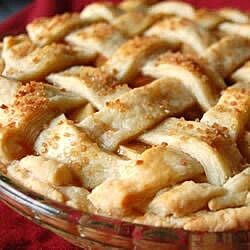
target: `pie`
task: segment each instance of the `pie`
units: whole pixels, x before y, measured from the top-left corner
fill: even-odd
[[[0,44],[0,161],[5,167],[0,169],[13,181],[48,198],[83,211],[112,217],[136,223],[171,228],[179,228],[192,231],[219,232],[250,229],[250,15],[237,9],[199,10],[186,3],[174,1],[125,0],[118,5],[107,3],[92,3],[79,13],[69,13],[38,19],[27,25],[27,33],[5,37]]]

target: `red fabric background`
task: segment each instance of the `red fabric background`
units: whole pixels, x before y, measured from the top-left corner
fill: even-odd
[[[78,249],[50,232],[41,228],[7,208],[4,204],[0,203],[0,250],[38,250],[36,249],[45,250],[74,250]],[[8,19],[4,22],[0,24],[0,38],[7,34],[16,34],[24,31],[25,25],[35,18],[43,16],[49,16],[67,11],[79,11],[87,4],[94,1],[88,0],[36,0],[18,13]],[[216,8],[221,7],[235,7],[244,10],[250,10],[250,0],[244,0],[241,1],[237,0],[187,0],[191,3],[198,7]],[[119,2],[119,0],[113,0],[113,2]]]

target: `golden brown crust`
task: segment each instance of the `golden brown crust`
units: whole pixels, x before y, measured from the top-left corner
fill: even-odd
[[[32,153],[33,144],[36,138],[45,125],[54,117],[61,112],[64,112],[73,108],[79,107],[83,102],[81,98],[62,91],[52,86],[36,82],[31,82],[19,87],[13,101],[10,105],[2,105],[1,108],[2,112],[1,121],[2,123],[0,131],[0,157],[2,162],[5,163],[15,159],[19,159],[25,155]]]
[[[0,87],[1,85],[0,92],[0,105],[3,105],[3,107],[8,106],[14,103],[16,94],[17,94],[18,90],[21,86],[21,82],[17,81],[4,77],[0,75]],[[0,109],[0,113],[3,113],[1,112],[5,109]],[[3,119],[0,118],[0,124]]]
[[[65,199],[65,204],[76,209],[86,212],[90,212],[94,213],[95,212],[92,205],[88,199],[87,198],[89,191],[86,189],[82,187],[70,186],[64,186],[66,187],[62,187],[56,188],[64,195]]]
[[[189,4],[184,2],[176,1],[162,1],[164,2],[154,4],[153,6],[149,8],[149,14],[152,15],[165,15],[169,16],[173,15],[187,18],[192,19],[193,19],[195,15],[195,11],[193,7]]]
[[[157,227],[162,227],[171,228],[182,229],[185,224],[189,219],[188,216],[184,217],[177,217],[171,216],[161,217],[151,213],[145,213],[144,215],[130,216],[125,217],[124,220],[138,224],[151,225]]]
[[[50,73],[56,71],[62,70],[72,65],[80,63],[85,63],[92,59],[92,55],[84,53],[64,44],[55,44],[55,43],[39,48],[32,44],[28,37],[25,35],[21,35],[14,37],[8,37],[4,38],[3,45],[3,52],[2,56],[4,60],[5,66],[3,73],[4,76],[10,77],[21,81],[38,80],[42,79]]]
[[[223,185],[229,177],[240,171],[242,156],[241,156],[236,144],[229,138],[224,129],[218,126],[210,127],[199,122],[189,121],[185,121],[184,119],[168,118],[162,123],[150,131],[140,136],[139,138],[142,142],[154,145],[158,145],[162,143],[167,143],[171,146],[190,155],[202,163],[209,183],[217,185]]]
[[[118,17],[123,13],[123,11],[115,6],[114,4],[106,2],[107,3],[94,3],[90,4],[85,8],[82,11],[80,15],[81,18],[83,22],[92,23],[92,22],[96,22],[104,20],[109,22],[111,23]]]
[[[97,109],[102,109],[106,103],[115,99],[119,97],[123,94],[128,92],[131,89],[125,84],[119,83],[113,76],[102,70],[98,68],[83,66],[76,66],[62,72],[49,75],[47,78],[47,80],[57,86],[66,90],[74,93],[81,96],[92,103]]]
[[[29,24],[28,24],[26,28],[29,36],[32,41],[40,46],[42,46],[55,42],[62,40],[64,37],[66,35],[73,30],[80,26],[81,26],[82,22],[78,13],[65,13],[61,15],[57,15],[49,18],[45,17],[40,18],[35,20]]]
[[[124,0],[118,5],[120,9],[127,12],[134,11],[147,11],[147,9],[149,5],[154,3],[158,1],[156,0]]]
[[[217,72],[221,74],[222,77],[226,78],[241,65],[245,62],[250,58],[250,40],[246,38],[239,36],[227,36],[212,45],[205,51],[203,51],[203,57],[206,62],[214,68]],[[224,59],[227,58],[227,60]]]
[[[213,71],[201,61],[193,57],[188,55],[184,55],[180,53],[174,53],[169,52],[162,54],[154,60],[150,61],[144,66],[142,70],[144,74],[149,75],[156,78],[165,77],[172,77],[177,79],[181,81],[183,85],[187,88],[194,97],[198,103],[199,103],[203,110],[207,110],[213,106],[217,101],[219,97],[220,92],[225,86],[224,82],[217,73]]]
[[[248,15],[242,11],[239,10],[234,8],[224,8],[220,10],[219,9],[218,14],[229,21],[237,23],[248,23],[250,20]]]
[[[228,22],[223,22],[225,23],[220,24],[218,28],[219,30],[225,34],[230,35],[237,35],[245,37],[249,39],[250,37],[250,33],[249,35],[250,29],[250,25],[249,23],[245,24],[241,24]]]
[[[229,179],[224,185],[223,187],[227,190],[226,194],[220,197],[215,198],[210,201],[208,205],[211,211],[212,210],[220,210],[222,209],[231,207],[231,208],[235,207],[239,207],[248,205],[250,196],[249,194],[250,186],[250,167],[247,165],[243,171]]]
[[[131,37],[135,36],[140,35],[155,22],[158,18],[156,17],[151,16],[147,15],[146,16],[144,12],[135,11],[131,11],[133,12],[128,12],[115,19],[113,23],[114,26],[127,36]]]
[[[246,191],[242,192],[229,192],[225,195],[223,196],[217,197],[211,200],[210,201],[208,204],[210,210],[215,211],[224,209],[229,208],[234,208],[241,207],[245,206],[250,205],[250,192]]]
[[[29,171],[26,170],[18,167],[18,166],[19,165],[14,162],[12,164],[8,166],[7,171],[7,175],[15,182],[21,186],[28,188],[35,192],[58,202],[64,202],[65,198],[63,194],[56,189],[55,187],[48,183],[44,182],[41,181],[32,176]]]
[[[198,9],[200,10],[196,10],[194,19],[197,23],[203,27],[208,29],[211,30],[215,29],[217,26],[225,20],[224,17],[220,16],[219,14],[214,11],[206,9]]]
[[[231,88],[226,89],[223,93],[221,98],[215,106],[205,113],[201,121],[211,126],[216,124],[227,129],[229,134],[235,142],[239,136],[243,134],[246,126],[250,119],[250,88],[238,86],[237,84]]]
[[[248,206],[238,208],[230,208],[214,212],[206,212],[206,211],[198,213],[192,217],[188,221],[184,226],[185,230],[205,232],[221,232],[239,230],[239,229],[244,230],[249,230],[250,226],[250,207]]]
[[[132,139],[158,123],[167,117],[172,116],[181,112],[193,105],[193,99],[189,94],[183,91],[183,87],[177,80],[170,78],[164,78],[155,81],[145,86],[134,89],[124,94],[119,98],[113,101],[108,102],[104,108],[90,117],[86,119],[79,125],[93,138],[103,147],[108,150],[116,150],[121,143]]]
[[[120,178],[112,179],[107,180],[100,185],[96,187],[88,197],[96,208],[106,212],[112,215],[124,215],[129,214],[133,211],[138,211],[142,212],[147,204],[160,189],[171,186],[181,181],[191,179],[200,174],[202,171],[200,164],[187,155],[176,151],[165,146],[158,146],[147,150],[137,159],[124,166],[120,171]]]
[[[137,142],[132,142],[124,145],[120,145],[117,151],[118,154],[128,159],[130,159],[134,160],[138,158],[139,158],[140,154],[141,154],[146,150],[150,148],[151,146],[148,145],[143,143]]]
[[[186,215],[200,210],[207,207],[207,205],[210,199],[223,195],[226,191],[221,187],[217,187],[207,183],[200,183],[198,184],[192,181],[187,181],[183,183],[174,187],[167,191],[162,193],[155,197],[149,205],[149,210],[150,212],[164,217],[172,214],[177,217],[185,216]]]
[[[83,106],[75,109],[71,111],[68,113],[67,114],[68,119],[69,119],[75,122],[75,123],[79,123],[85,119],[87,117],[95,113],[96,111],[95,107],[90,103],[88,103]]]
[[[248,164],[245,169],[243,171],[229,179],[224,185],[225,188],[233,192],[239,192],[246,191],[250,190],[250,168]]]
[[[58,186],[69,185],[73,185],[74,183],[74,179],[71,168],[75,167],[73,165],[69,165],[63,164],[55,160],[46,159],[46,158],[39,156],[31,156],[31,155],[23,158],[19,161],[15,162],[15,165],[19,167],[17,168],[23,169],[29,172],[32,176],[40,181],[51,184],[52,185]]]
[[[35,143],[34,148],[37,153],[51,159],[55,159],[64,163],[75,163],[81,166],[75,170],[84,187],[91,189],[102,183],[105,179],[117,176],[120,167],[126,162],[116,155],[111,153],[105,152],[82,131],[74,125],[72,121],[68,120],[62,115],[52,120],[48,128],[41,132]]]
[[[183,43],[189,45],[198,55],[204,52],[204,51],[214,40],[213,36],[208,31],[192,21],[187,19],[178,17],[172,18],[167,18],[160,21],[155,24],[144,33],[148,36],[157,36],[171,44],[178,45],[179,43]]]
[[[67,42],[73,46],[77,46],[84,51],[92,51],[93,54],[100,54],[107,57],[110,57],[116,49],[117,49],[126,41],[126,37],[125,37],[115,28],[111,25],[107,23],[103,22],[99,22],[75,31],[66,36],[65,39]]]
[[[141,66],[148,57],[153,54],[160,50],[169,48],[169,44],[165,42],[159,38],[155,37],[135,37],[122,45],[102,67],[103,69],[113,75],[120,81],[128,81],[134,78],[139,72]]]
[[[250,63],[248,60],[244,65],[237,70],[231,75],[231,79],[236,82],[250,82]]]

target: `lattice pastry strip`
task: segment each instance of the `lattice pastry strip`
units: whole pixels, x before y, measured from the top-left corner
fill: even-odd
[[[40,156],[27,156],[21,160],[14,162],[8,166],[8,175],[13,178],[14,182],[20,185],[30,189],[51,199],[60,202],[65,202],[65,204],[84,211],[92,211],[93,213],[93,208],[87,198],[89,191],[82,187],[78,187],[74,185],[73,177],[71,171],[75,166],[72,164],[63,164],[55,160],[51,160],[44,158]],[[48,170],[47,175],[44,175],[44,169]]]
[[[126,13],[115,19],[112,23],[112,25],[118,29],[124,34],[127,36],[132,37],[138,35],[140,35],[156,21],[160,18],[156,16],[145,15],[145,12],[136,11],[132,11]]]
[[[218,28],[220,31],[226,34],[231,35],[239,35],[245,37],[249,39],[250,37],[250,25],[249,23],[243,24],[227,22],[223,22],[225,23],[220,24]]]
[[[82,21],[89,23],[91,23],[105,20],[111,23],[118,17],[125,12],[121,10],[111,3],[94,3],[85,7],[82,11],[80,15]]]
[[[145,213],[145,214],[140,216],[134,217],[131,216],[127,218],[126,216],[125,219],[129,221],[134,223],[139,224],[151,225],[157,227],[176,228],[176,229],[183,228],[185,224],[190,218],[187,216],[181,217],[177,217],[171,216],[161,217],[152,213]]]
[[[250,84],[247,83],[243,84],[236,84],[229,88],[225,90],[222,96],[218,102],[215,106],[205,113],[201,121],[211,126],[216,124],[228,129],[228,132],[231,138],[236,141],[239,136],[243,134],[246,126],[250,121]]]
[[[193,19],[194,21],[204,28],[212,31],[216,29],[218,25],[225,21],[225,18],[220,15],[216,12],[211,10],[203,9],[196,10],[195,15],[195,16]]]
[[[239,227],[243,230],[249,230],[250,215],[250,211],[249,206],[245,206],[238,208],[230,208],[214,212],[210,212],[204,211],[199,212],[190,217],[186,222],[183,227],[186,230],[194,231],[209,232],[219,232],[237,230]]]
[[[132,36],[139,35],[153,23],[158,18],[157,16],[147,15],[147,7],[138,8],[137,10],[131,11],[126,12],[119,8],[111,4],[101,4],[95,3],[86,7],[81,13],[81,19],[85,22],[98,22],[104,20],[112,25],[118,29],[124,34],[128,36]]]
[[[11,105],[14,103],[15,97],[18,91],[22,84],[20,81],[12,80],[14,79],[9,79],[0,75],[0,86],[1,84],[0,93],[0,104],[2,107]],[[0,121],[2,124],[6,122],[6,121],[3,120],[4,116],[5,115],[1,115],[0,117]],[[2,113],[3,109],[2,111],[0,111]]]
[[[48,44],[62,40],[69,33],[73,30],[81,26],[83,23],[78,13],[64,13],[64,14],[51,17],[43,17],[35,20],[29,24],[28,24],[26,28],[29,36],[33,43],[34,43],[40,46],[48,45]]]
[[[69,112],[67,114],[68,119],[69,119],[77,123],[79,123],[85,119],[87,117],[95,113],[96,111],[95,107],[90,103],[86,103],[88,104],[84,104],[84,105]]]
[[[99,22],[75,31],[66,36],[65,39],[67,42],[73,46],[77,46],[84,51],[90,51],[94,54],[100,54],[107,58],[111,56],[115,50],[119,48],[127,39],[124,35],[111,25],[107,23],[103,22]]]
[[[16,183],[42,195],[58,202],[65,202],[65,199],[62,193],[58,191],[55,187],[46,182],[43,182],[39,180],[32,176],[30,172],[25,169],[19,167],[17,162],[14,162],[14,163],[8,166],[8,176],[13,179]]]
[[[176,151],[165,146],[159,146],[146,150],[136,161],[131,161],[128,165],[123,167],[120,172],[120,178],[112,179],[107,180],[95,188],[88,197],[95,207],[113,215],[125,215],[130,213],[133,211],[143,211],[146,205],[159,190],[185,180],[191,179],[201,174],[203,170],[200,164],[189,156],[183,153]]]
[[[226,195],[212,199],[208,204],[211,211],[216,211],[228,208],[235,208],[239,207],[248,206],[250,205],[250,192],[248,191],[244,191],[240,192],[228,192]]]
[[[199,54],[203,53],[206,48],[214,41],[211,35],[208,31],[192,21],[184,18],[178,17],[174,17],[172,18],[166,18],[156,23],[144,33],[147,36],[156,36],[170,43],[177,45],[181,43],[185,44],[192,48],[195,54]]]
[[[82,187],[74,186],[65,186],[61,187],[61,186],[56,188],[63,194],[66,199],[65,204],[76,209],[81,210],[87,212],[96,213],[96,212],[91,203],[87,198],[88,194],[89,196],[89,191],[86,189]]]
[[[154,59],[149,61],[143,66],[142,71],[145,75],[149,75],[155,78],[172,77],[178,79],[190,92],[190,93],[196,100],[202,108],[203,110],[207,110],[217,103],[219,96],[220,92],[225,86],[223,79],[215,72],[213,71],[207,66],[193,57],[187,56],[180,53],[171,53],[169,52],[165,54],[162,54]]]
[[[118,7],[124,11],[126,12],[137,11],[147,11],[148,5],[150,1],[144,0],[126,0],[119,3]],[[151,2],[157,2],[156,0],[152,0]]]
[[[249,16],[245,13],[239,10],[231,8],[224,8],[218,11],[219,16],[220,15],[229,21],[237,23],[246,23],[250,22]]]
[[[222,16],[215,12],[203,9],[199,10],[195,10],[192,6],[186,3],[177,1],[164,1],[160,3],[155,3],[154,5],[150,6],[154,1],[150,2],[150,3],[138,0],[130,0],[128,1],[124,1],[118,6],[122,9],[126,11],[137,11],[145,12],[149,15],[154,17],[159,16],[159,17],[170,16],[177,16],[182,17],[193,20],[203,27],[209,29],[213,29],[217,27],[217,25],[224,21],[226,19]]]
[[[75,179],[74,181],[74,176],[72,168],[76,167],[72,164],[64,164],[59,162],[55,160],[47,159],[41,156],[34,156],[30,155],[23,158],[19,161],[15,161],[13,164],[21,170],[27,171],[35,178],[42,182],[51,184],[52,185],[57,186],[61,186],[74,185]]]
[[[168,78],[164,78],[155,81],[143,87],[134,89],[124,94],[119,98],[113,101],[108,102],[105,107],[98,112],[87,118],[79,124],[88,134],[104,148],[112,151],[116,150],[121,143],[132,139],[163,120],[164,118],[179,114],[194,104],[194,100],[180,83],[174,79]]]
[[[244,65],[235,71],[231,76],[232,80],[236,82],[241,82],[241,81],[245,82],[249,82],[250,84],[250,61],[247,61]]]
[[[237,230],[240,228],[243,230],[248,230],[249,226],[250,216],[249,210],[249,206],[246,206],[238,208],[229,208],[214,212],[209,212],[205,210],[189,215],[182,217],[167,216],[163,218],[153,214],[147,213],[142,216],[124,218],[135,223],[157,226],[155,227],[179,228],[183,228],[186,230],[200,232],[224,232]]]
[[[215,198],[210,201],[208,205],[211,210],[218,210],[231,207],[236,207],[245,206],[250,204],[250,167],[246,165],[246,169],[245,169],[240,173],[239,174],[234,176],[227,181],[224,185],[224,187],[227,191],[227,193],[223,196]]]
[[[75,66],[71,68],[59,73],[52,74],[47,77],[47,80],[57,86],[65,89],[83,97],[87,100],[91,102],[97,109],[102,109],[107,102],[113,100],[117,98],[123,94],[129,91],[131,89],[125,84],[121,84],[117,82],[112,75],[105,72],[98,68],[90,67],[79,66]]]
[[[206,183],[196,183],[192,181],[187,181],[170,189],[156,196],[149,205],[148,210],[150,212],[158,215],[164,217],[172,214],[177,217],[185,216],[186,215],[200,210],[206,208],[208,203],[212,198],[219,197],[225,194],[225,189],[221,187],[216,186]]]
[[[132,159],[133,160],[138,159],[143,152],[151,147],[149,145],[138,142],[132,142],[124,145],[120,145],[117,151],[119,155],[120,155],[128,159]]]
[[[195,15],[195,11],[193,7],[190,5],[186,3],[177,1],[162,1],[164,2],[157,3],[148,8],[149,15],[169,15],[169,16],[173,15],[183,17],[190,19],[193,19]]]
[[[18,159],[32,152],[33,143],[40,132],[47,123],[57,115],[61,113],[80,106],[86,101],[81,98],[70,93],[64,92],[53,86],[35,82],[31,82],[19,87],[18,82],[14,91],[16,91],[15,96],[8,105],[2,104],[0,111],[1,115],[0,142],[0,156],[1,162],[6,163],[12,160]],[[11,84],[13,83],[5,81],[5,84]]]
[[[237,147],[223,132],[220,127],[211,127],[199,122],[191,121],[187,121],[183,119],[169,118],[159,125],[150,131],[141,135],[138,140],[149,144],[158,145],[162,143],[167,143],[171,146],[190,155],[201,163],[204,168],[209,183],[217,185],[223,185],[227,179],[239,171],[240,162],[242,158]]]
[[[244,170],[237,175],[236,175],[228,180],[224,185],[225,188],[233,192],[238,192],[250,190],[250,166],[248,165],[246,165]]]
[[[41,132],[35,143],[35,151],[40,155],[53,159],[58,159],[64,163],[76,163],[80,165],[80,167],[77,172],[82,182],[83,186],[91,189],[102,183],[105,179],[117,176],[119,173],[119,167],[126,163],[126,161],[121,159],[120,157],[114,154],[106,152],[99,148],[96,143],[91,140],[84,132],[79,130],[72,122],[68,120],[62,115],[53,120],[50,124],[48,128]]]
[[[223,78],[229,77],[231,73],[232,73],[240,66],[250,58],[250,40],[240,36],[227,36],[212,45],[206,50],[202,53],[204,60],[206,60],[208,64],[212,66],[219,73],[220,73]]]
[[[90,61],[93,57],[92,55],[78,50],[67,45],[54,43],[40,48],[35,46],[29,39],[26,35],[21,35],[13,37],[8,37],[4,38],[3,44],[3,48],[2,57],[4,59],[5,67],[2,75],[24,81],[44,79],[49,73],[56,71],[62,70],[70,66],[80,63],[86,63]]]
[[[155,37],[135,37],[122,45],[107,61],[102,68],[107,72],[115,76],[117,80],[122,81],[128,81],[133,79],[140,71],[140,69],[145,60],[152,55],[160,51],[170,49],[172,48],[171,45],[159,38]]]

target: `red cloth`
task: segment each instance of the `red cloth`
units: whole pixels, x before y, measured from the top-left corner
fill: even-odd
[[[39,226],[34,224],[28,220],[14,212],[12,210],[2,203],[0,203],[0,249],[3,250],[39,250],[77,250],[80,248],[72,246],[72,245],[49,231],[45,230]]]
[[[0,39],[3,35],[10,34],[15,34],[24,31],[26,24],[31,21],[35,18],[43,16],[49,16],[67,11],[79,11],[87,4],[94,1],[92,0],[37,0],[18,13],[5,21],[4,23],[0,24]],[[235,7],[240,8],[243,10],[250,9],[250,2],[247,0],[240,1],[234,0],[213,0],[209,1],[205,0],[186,0],[198,7],[216,8],[221,7]],[[112,2],[119,2],[119,0],[112,0]],[[97,0],[95,1],[101,1]]]
[[[0,202],[0,250],[14,250],[18,249],[27,250],[35,250],[39,249],[44,250],[74,250],[78,248],[71,245],[62,239],[46,230],[43,229],[12,211]],[[18,13],[8,19],[4,22],[0,24],[0,38],[7,34],[16,34],[24,31],[26,24],[35,18],[43,16],[51,16],[57,13],[61,13],[67,11],[79,11],[87,4],[94,1],[88,0],[36,0]],[[244,10],[250,10],[250,0],[213,0],[209,1],[205,0],[187,0],[191,3],[198,7],[216,8],[223,7],[235,7]],[[113,0],[113,2],[119,2],[119,0]]]

